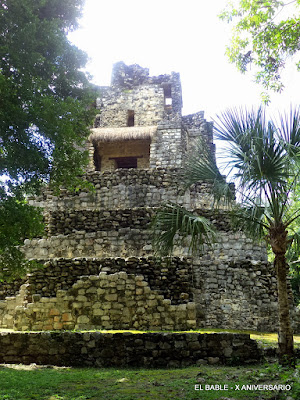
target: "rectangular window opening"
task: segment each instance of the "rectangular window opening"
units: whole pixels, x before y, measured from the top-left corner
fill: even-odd
[[[172,97],[171,88],[171,84],[165,84],[163,85],[164,97],[164,106],[166,110],[171,110],[172,108]]]
[[[165,97],[165,106],[172,106],[172,98]]]
[[[129,127],[134,126],[134,111],[132,110],[128,110],[127,119],[127,126]]]

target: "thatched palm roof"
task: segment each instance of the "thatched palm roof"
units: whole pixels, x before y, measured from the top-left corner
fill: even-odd
[[[155,134],[157,130],[157,126],[133,126],[135,127],[111,128],[95,128],[91,129],[91,133],[89,137],[90,141],[94,143],[95,142],[104,142],[119,141],[132,140],[143,139],[143,140],[147,139],[151,139]]]

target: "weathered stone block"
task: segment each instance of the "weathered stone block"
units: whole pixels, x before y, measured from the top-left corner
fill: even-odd
[[[63,323],[64,322],[69,322],[73,320],[72,314],[70,313],[63,313],[61,317]]]
[[[111,293],[113,294],[107,294],[104,296],[105,300],[110,301],[110,302],[117,301],[118,297],[119,296],[115,293]]]
[[[60,311],[58,309],[52,308],[51,310],[50,308],[49,315],[51,316],[55,316],[60,315]]]
[[[76,297],[76,302],[86,302],[87,301],[87,297],[82,295],[80,295]]]
[[[87,324],[91,321],[90,320],[87,316],[83,315],[80,315],[77,319],[77,323],[80,324]]]

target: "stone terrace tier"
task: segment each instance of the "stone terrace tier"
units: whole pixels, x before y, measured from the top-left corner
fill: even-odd
[[[46,190],[40,198],[31,200],[30,204],[44,208],[46,213],[48,211],[70,209],[78,210],[87,209],[91,210],[108,209],[127,209],[139,207],[158,207],[167,202],[175,202],[190,209],[200,208],[210,209],[212,204],[211,188],[211,184],[206,182],[200,182],[189,189],[185,189],[181,177],[183,170],[179,168],[169,168],[165,169],[120,169],[113,171],[87,173],[83,178],[91,183],[92,187],[90,191],[79,191],[75,193],[70,193],[62,188],[60,195],[56,196],[50,191]]]
[[[58,211],[50,213],[51,217],[49,227],[50,236],[30,240],[26,240],[23,248],[28,259],[44,259],[60,257],[114,257],[150,256],[155,253],[152,247],[153,233],[150,224],[154,210],[141,208],[132,210],[90,211],[72,211],[65,213]],[[216,242],[210,246],[206,246],[202,254],[197,256],[204,260],[217,260],[220,256],[222,260],[257,260],[266,261],[267,257],[266,249],[262,244],[253,242],[242,233],[230,231],[228,221],[210,215],[210,219],[219,230]],[[179,243],[174,249],[174,255],[188,255],[189,241],[183,242],[178,238]],[[85,221],[87,226],[82,226]]]
[[[151,257],[147,258],[132,257],[127,259],[119,258],[109,258],[97,259],[89,258],[55,259],[46,261],[43,269],[34,271],[24,280],[19,292],[0,302],[0,324],[4,328],[43,330],[66,329],[192,329],[203,327],[221,328],[250,329],[264,331],[271,331],[275,330],[277,316],[276,281],[273,268],[267,262],[249,261],[225,262],[220,259],[211,261],[175,257],[171,260]]]

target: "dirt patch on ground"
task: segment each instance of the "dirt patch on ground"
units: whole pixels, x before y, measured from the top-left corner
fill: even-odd
[[[29,371],[34,370],[51,369],[58,370],[69,369],[69,367],[61,367],[49,365],[38,365],[34,363],[28,365],[22,364],[0,364],[0,368],[8,368],[18,370],[25,370]]]

